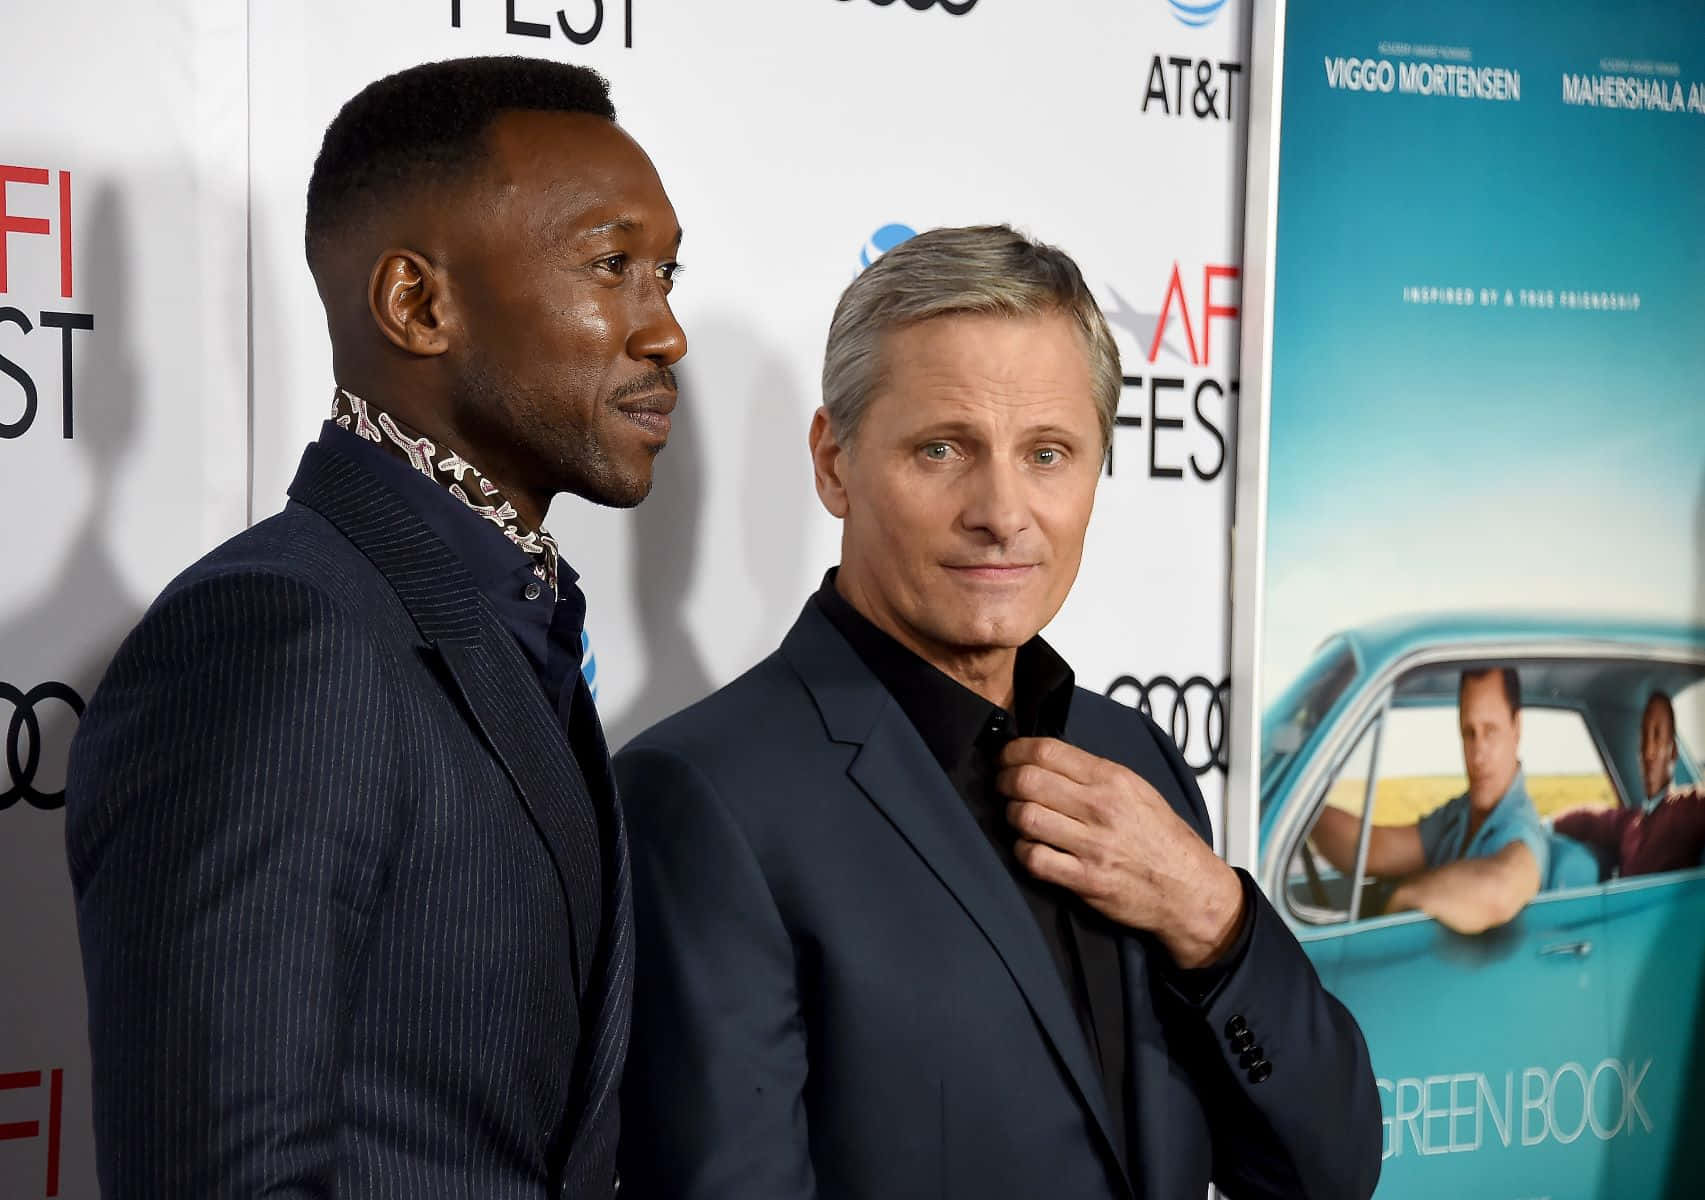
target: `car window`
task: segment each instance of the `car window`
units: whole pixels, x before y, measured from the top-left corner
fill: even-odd
[[[1325,645],[1305,672],[1270,706],[1261,734],[1262,758],[1259,777],[1266,789],[1283,774],[1283,767],[1308,741],[1326,714],[1354,681],[1358,669],[1355,654],[1347,643],[1339,638]],[[1271,795],[1263,795],[1263,810],[1271,801]]]
[[[1683,784],[1696,783],[1702,779],[1700,753],[1705,750],[1705,679],[1676,692],[1672,699],[1675,716],[1678,751],[1678,760],[1675,770],[1677,782]]]
[[[1376,824],[1411,824],[1467,790],[1457,713],[1454,707],[1395,707],[1388,714],[1376,794]],[[1599,751],[1579,711],[1531,706],[1521,710],[1521,763],[1529,797],[1542,818],[1576,807],[1607,808],[1617,804],[1616,792]]]
[[[1344,841],[1345,821],[1328,815],[1329,811],[1347,815],[1360,825],[1370,796],[1369,775],[1373,771],[1372,823],[1384,826],[1412,826],[1468,789],[1455,704],[1398,704],[1389,708],[1365,730],[1326,785],[1324,801],[1307,836],[1294,849],[1286,874],[1286,897],[1293,913],[1310,924],[1328,924],[1381,914],[1394,879],[1364,878],[1353,888],[1354,858]],[[1572,808],[1607,808],[1617,804],[1615,789],[1583,716],[1575,710],[1529,706],[1522,711],[1521,760],[1529,795],[1541,817]],[[1332,839],[1329,824],[1339,826],[1339,837]],[[1352,906],[1351,896],[1360,890],[1360,905]],[[1333,863],[1332,846],[1337,845],[1338,864]]]
[[[1292,912],[1310,924],[1329,924],[1349,920],[1351,869],[1339,870],[1317,845],[1312,830],[1310,836],[1299,841],[1287,868],[1286,893]],[[1325,807],[1348,814],[1359,822],[1364,809],[1370,763],[1379,722],[1375,721],[1360,737],[1328,785]],[[1316,817],[1316,828],[1323,818]]]

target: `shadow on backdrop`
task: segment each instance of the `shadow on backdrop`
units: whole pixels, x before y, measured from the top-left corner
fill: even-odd
[[[94,330],[73,334],[73,450],[87,461],[88,498],[81,523],[63,539],[58,576],[40,581],[31,605],[0,620],[0,654],[9,662],[22,657],[51,662],[51,678],[69,685],[86,702],[121,640],[141,615],[147,600],[128,591],[113,528],[117,503],[115,482],[141,425],[137,349],[142,341],[131,288],[118,190],[106,185],[98,187],[79,248],[77,299],[63,302],[67,309],[95,314]],[[34,787],[43,793],[62,790],[66,751],[76,725],[76,713],[63,703],[45,702],[39,714],[42,739]],[[26,437],[59,434],[58,394],[50,379],[39,379],[37,424]],[[38,328],[33,336],[59,339],[60,331]],[[46,864],[18,864],[17,870],[40,871]],[[27,689],[39,680],[14,680]],[[63,860],[50,866],[63,873]]]
[[[681,398],[669,444],[658,462],[653,492],[634,512],[631,524],[630,575],[640,644],[644,647],[646,673],[625,710],[606,716],[608,744],[615,751],[646,728],[698,700],[726,682],[708,667],[697,630],[739,631],[753,626],[753,614],[689,613],[690,593],[699,572],[743,571],[758,604],[751,648],[734,673],[743,670],[776,647],[803,599],[798,582],[805,523],[813,499],[806,442],[809,415],[786,359],[760,344],[745,325],[697,323],[687,331],[696,348],[679,366]],[[724,452],[717,455],[718,470],[739,470],[739,531],[707,529],[704,518],[709,494],[710,433],[713,423],[721,428]],[[727,437],[743,423],[737,455],[726,454]]]
[[[30,580],[24,607],[0,618],[0,677],[26,691],[48,680],[67,685],[86,703],[119,643],[140,616],[147,600],[129,590],[121,558],[150,549],[117,544],[118,479],[142,427],[140,367],[147,315],[135,298],[125,210],[116,187],[96,184],[86,222],[80,224],[75,297],[51,308],[94,315],[94,330],[73,334],[73,453],[86,461],[86,504],[77,525],[57,542],[61,553],[46,560],[57,573]],[[0,1072],[64,1070],[62,1174],[60,1195],[97,1195],[91,1144],[83,975],[64,847],[62,798],[67,752],[78,722],[75,709],[56,699],[35,706],[41,742],[19,757],[37,759],[28,795],[0,814],[0,974]],[[24,1142],[0,1171],[0,1195],[43,1195],[35,1142]],[[60,438],[61,415],[54,373],[38,377],[38,422],[20,441],[2,444],[28,454],[31,438]],[[10,1109],[48,1129],[49,1110],[26,1090],[14,1093]],[[55,481],[41,476],[41,517],[53,510]],[[61,330],[37,327],[31,337],[52,339],[57,363]],[[158,519],[200,521],[199,512],[175,514],[163,506]],[[0,791],[17,784],[10,766],[0,765]],[[11,722],[12,706],[0,704],[0,719]]]

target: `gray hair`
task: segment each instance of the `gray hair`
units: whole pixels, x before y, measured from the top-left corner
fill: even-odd
[[[1105,319],[1074,261],[1060,249],[1031,239],[1006,225],[940,228],[925,232],[886,252],[848,286],[837,305],[828,336],[822,376],[823,401],[836,439],[847,445],[856,434],[867,404],[883,383],[882,337],[886,332],[937,317],[953,315],[990,315],[1020,318],[1056,312],[1072,317],[1084,338],[1104,447],[1110,443],[1122,382],[1118,352]]]

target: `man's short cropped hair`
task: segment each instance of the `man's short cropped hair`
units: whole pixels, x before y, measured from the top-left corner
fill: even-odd
[[[468,169],[483,155],[485,133],[498,115],[511,110],[583,113],[614,121],[615,113],[604,77],[587,68],[520,56],[490,56],[447,60],[412,67],[369,84],[344,105],[327,129],[308,186],[305,244],[311,267],[332,235],[350,219],[394,200],[410,186]]]
[[[921,234],[886,252],[849,285],[838,303],[828,335],[822,378],[823,399],[836,440],[848,445],[855,438],[867,404],[883,383],[882,337],[890,331],[933,318],[954,315],[990,315],[1020,318],[1057,312],[1072,318],[1084,338],[1104,447],[1110,443],[1122,382],[1118,352],[1107,324],[1077,265],[1064,251],[1032,239],[1005,225],[939,228]]]
[[[1502,667],[1488,666],[1484,667],[1464,669],[1460,674],[1458,695],[1460,704],[1461,696],[1469,680],[1482,678],[1497,671],[1501,677],[1504,693],[1512,715],[1518,714],[1522,706],[1522,694],[1519,674],[1515,668],[1506,666]]]

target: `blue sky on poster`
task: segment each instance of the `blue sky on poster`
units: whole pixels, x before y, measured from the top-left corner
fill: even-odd
[[[1563,75],[1634,74],[1682,87],[1705,81],[1705,14],[1678,38],[1674,8],[1574,3],[1547,7],[1543,30],[1511,10],[1478,12],[1444,30],[1408,5],[1344,3],[1288,5],[1274,330],[1263,703],[1285,686],[1330,632],[1398,613],[1490,608],[1594,610],[1705,624],[1705,111],[1626,111],[1564,104]],[[1519,75],[1520,100],[1504,101],[1332,88],[1325,63],[1340,56],[1403,63],[1428,61],[1507,69]],[[1564,292],[1638,299],[1639,309],[1564,308]],[[1413,303],[1411,288],[1467,289],[1470,304]],[[1550,295],[1551,307],[1522,306],[1522,291]]]

